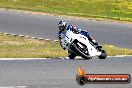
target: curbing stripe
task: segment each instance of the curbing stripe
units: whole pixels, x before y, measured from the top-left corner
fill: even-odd
[[[50,41],[50,39],[45,39],[46,41]]]
[[[10,34],[13,36],[17,36],[17,34]]]
[[[40,40],[46,40],[43,38],[37,38]]]
[[[3,34],[3,32],[0,32],[0,34]]]
[[[36,37],[30,37],[33,39],[39,39]]]
[[[54,40],[42,38],[32,37],[23,35],[13,34],[1,32],[0,33],[1,34],[7,35],[16,36],[28,38],[40,40],[50,41],[59,42],[59,40]]]
[[[41,60],[48,59],[52,59],[50,58],[0,58],[0,60]]]
[[[23,35],[18,35],[18,36],[22,37],[26,37]]]
[[[32,38],[29,36],[25,36],[25,38]]]
[[[59,40],[52,40],[55,42],[59,42]]]
[[[29,86],[2,86],[4,87],[0,87],[1,88],[27,88]]]
[[[14,36],[18,36],[28,38],[36,39],[41,40],[50,41],[59,42],[59,40],[54,40],[41,38],[33,37],[21,35],[13,34],[0,32],[0,34],[2,34]],[[132,55],[117,55],[115,56],[107,56],[110,57],[132,57]],[[65,59],[63,58],[59,57],[62,59]],[[68,60],[68,57],[64,57],[67,58]],[[4,60],[3,58],[2,60]],[[44,58],[43,57],[43,59],[44,59]],[[48,59],[49,59],[49,58],[48,57]]]
[[[7,35],[11,35],[8,33],[3,33],[3,34]]]

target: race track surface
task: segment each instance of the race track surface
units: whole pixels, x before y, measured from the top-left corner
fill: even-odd
[[[19,12],[11,11],[0,10],[0,32],[4,32],[16,34],[25,35],[34,37],[38,37],[52,39],[57,39],[58,30],[57,25],[60,20],[65,20],[70,24],[72,24],[86,30],[90,32],[91,36],[100,43],[103,44],[111,44],[119,46],[128,48],[132,48],[132,24],[127,24],[112,22],[100,21],[90,20],[71,18],[55,16],[41,15],[37,15]]]
[[[132,66],[131,61],[132,63],[132,57],[113,58],[107,58],[107,60],[101,60],[96,57],[90,60],[80,60],[82,59],[76,60],[70,60],[60,59],[56,59],[48,60],[50,59],[42,60],[16,60],[12,61],[8,60],[7,61],[1,60],[0,63],[0,88],[2,87],[13,86],[26,86],[26,88],[132,88],[132,83],[128,84],[87,84],[83,86],[81,86],[77,84],[75,79],[76,79],[77,70],[78,66],[82,65],[82,66],[86,71],[87,74],[111,74],[109,73],[116,74],[128,74],[132,75]],[[12,87],[15,88],[20,88],[18,87]]]
[[[81,65],[85,69],[87,73],[92,74],[92,73],[97,74],[111,74],[109,73],[116,74],[128,74],[132,75],[132,57],[110,57],[105,60],[100,60],[96,57],[90,60],[80,60],[82,59],[76,60],[55,59],[35,60],[1,60],[0,63],[0,88],[132,88],[132,83],[128,84],[88,84],[83,86],[79,86],[76,82],[75,78],[76,76],[78,66]],[[132,24],[127,24],[112,22],[100,21],[90,20],[71,18],[55,16],[41,15],[37,15],[31,14],[12,11],[13,12],[10,11],[0,10],[0,32],[5,32],[15,34],[25,35],[28,36],[45,38],[52,39],[57,39],[57,35],[58,31],[57,25],[58,21],[63,19],[72,24],[76,25],[85,30],[89,31],[95,40],[102,44],[111,44],[119,46],[128,48],[132,48]]]

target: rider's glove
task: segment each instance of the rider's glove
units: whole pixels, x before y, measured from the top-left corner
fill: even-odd
[[[78,34],[80,32],[77,30],[71,30],[76,34]]]
[[[77,34],[80,33],[81,29],[78,28],[74,26],[72,26],[72,31]]]

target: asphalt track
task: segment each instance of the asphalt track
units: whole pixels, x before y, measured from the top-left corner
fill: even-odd
[[[85,69],[87,73],[104,74],[102,73],[108,74],[106,73],[119,74],[128,74],[132,75],[132,57],[114,57],[110,57],[105,60],[100,60],[96,57],[91,60],[72,60],[56,59],[48,60],[50,59],[42,60],[1,60],[0,63],[0,88],[132,88],[132,83],[128,84],[88,84],[83,86],[79,86],[76,82],[75,78],[77,71],[78,66],[81,65]],[[0,10],[0,32],[4,32],[16,34],[27,35],[35,37],[47,38],[52,39],[57,39],[57,34],[58,30],[56,25],[58,21],[62,19],[66,19],[68,22],[79,26],[83,29],[89,30],[92,36],[98,41],[103,44],[111,44],[118,45],[123,47],[132,48],[132,29],[132,25],[130,24],[125,24],[113,22],[100,21],[88,20],[72,18],[54,16],[42,15],[37,15],[21,13],[16,12],[4,11]]]
[[[66,20],[69,23],[77,26],[90,32],[91,36],[100,43],[103,44],[111,44],[119,46],[128,48],[132,48],[132,24],[126,24],[113,22],[99,21],[82,19],[72,18],[56,16],[41,15],[37,15],[28,13],[25,13],[13,11],[0,10],[0,32],[5,32],[15,34],[25,35],[28,36],[44,38],[53,39],[57,39],[58,29],[57,27],[58,21],[62,20]]]
[[[129,84],[87,84],[83,86],[81,86],[77,84],[75,79],[76,79],[77,70],[78,66],[82,65],[82,66],[86,71],[87,74],[111,74],[109,73],[116,74],[128,74],[132,75],[132,57],[113,58],[107,58],[107,60],[100,60],[96,57],[90,60],[72,60],[56,59],[48,60],[50,59],[40,60],[1,60],[0,63],[0,88],[23,88],[27,87],[25,88],[132,88],[132,82]],[[15,87],[17,86],[24,86],[22,87]]]

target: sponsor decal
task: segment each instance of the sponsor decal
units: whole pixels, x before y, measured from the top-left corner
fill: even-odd
[[[78,69],[78,72],[76,76],[76,80],[79,85],[90,84],[127,84],[131,82],[131,76],[128,74],[86,74],[85,70],[80,66]]]

